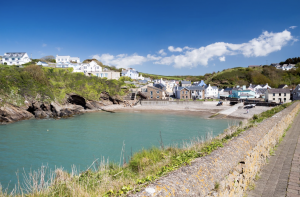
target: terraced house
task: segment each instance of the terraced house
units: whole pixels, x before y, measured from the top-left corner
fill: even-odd
[[[161,89],[153,86],[148,86],[147,89],[147,98],[150,100],[157,100],[166,99],[165,97],[165,93],[164,90]]]
[[[2,64],[7,65],[21,65],[26,63],[31,62],[31,60],[26,52],[8,52],[7,54],[6,52],[2,58]]]
[[[290,97],[290,90],[286,88],[284,89],[277,89],[273,88],[275,89],[268,89],[265,94],[265,99],[268,103],[269,102],[284,103],[291,102]]]

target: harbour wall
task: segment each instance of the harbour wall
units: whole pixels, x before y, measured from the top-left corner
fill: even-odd
[[[195,106],[204,105],[210,103],[208,104],[213,104],[217,105],[218,101],[166,101],[160,100],[158,101],[141,101],[141,105],[150,106],[158,106],[175,105],[182,105],[191,106],[191,105]],[[227,102],[223,102],[223,104],[229,104],[228,100]]]
[[[146,197],[155,196],[207,196],[230,197],[243,196],[249,185],[253,183],[256,175],[260,170],[262,166],[266,164],[270,151],[278,142],[287,128],[292,123],[300,108],[300,103],[296,102],[287,108],[242,133],[239,137],[234,138],[222,147],[214,151],[208,156],[198,158],[193,161],[191,165],[185,166],[152,183],[140,192],[131,196],[142,196]]]

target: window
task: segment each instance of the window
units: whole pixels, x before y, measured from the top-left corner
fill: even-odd
[[[105,77],[108,77],[108,73],[105,73]]]
[[[150,91],[150,95],[153,95],[153,91]]]
[[[286,98],[284,98],[284,102],[286,102]]]
[[[184,99],[184,96],[182,96],[182,99]]]
[[[188,96],[185,97],[188,98]]]
[[[272,99],[275,101],[275,98]]]
[[[20,58],[17,59],[20,60]]]
[[[100,74],[96,73],[96,76],[99,77],[99,75]]]
[[[281,96],[281,93],[279,93],[279,96]]]
[[[12,60],[15,60],[15,58],[12,58]]]
[[[286,93],[284,93],[284,96],[286,96]]]
[[[158,99],[159,99],[159,96],[155,97]]]
[[[186,95],[188,93],[186,90]]]
[[[84,69],[87,69],[87,66],[84,66]]]
[[[98,70],[99,68],[100,67],[95,68]]]
[[[273,93],[273,96],[275,96],[275,93]]]
[[[5,60],[8,60],[8,58],[5,58]],[[299,87],[299,89],[300,89],[300,88]]]
[[[155,92],[158,94],[159,94],[159,91]]]
[[[102,76],[100,77],[103,77],[103,73],[99,74]]]
[[[153,97],[154,96],[149,97],[152,99]]]

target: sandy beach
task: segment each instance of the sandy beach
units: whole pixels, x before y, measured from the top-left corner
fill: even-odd
[[[204,102],[203,104],[195,105],[161,105],[163,106],[157,105],[139,105],[131,107],[125,107],[122,105],[111,105],[103,107],[104,110],[118,112],[137,112],[158,113],[167,113],[178,114],[195,115],[207,118],[221,111],[232,108],[227,102],[221,106],[216,106],[218,102]],[[268,107],[264,107],[258,106],[249,110],[249,114],[241,105],[241,107],[227,116],[222,116],[222,118],[242,119],[246,119],[251,118],[254,114],[258,114],[268,110],[272,108]],[[215,117],[218,118],[220,117]]]

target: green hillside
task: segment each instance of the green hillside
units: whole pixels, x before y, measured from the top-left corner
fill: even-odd
[[[276,68],[272,66],[264,65],[266,66],[252,68],[238,67],[234,68],[226,69],[220,72],[215,73],[208,73],[202,76],[167,76],[150,74],[142,73],[144,77],[149,77],[153,79],[158,79],[162,78],[168,80],[172,79],[175,80],[191,80],[192,82],[197,81],[204,80],[208,84],[215,85],[221,87],[225,87],[229,86],[230,87],[238,85],[249,85],[250,83],[255,84],[264,84],[268,83],[272,87],[277,87],[281,84],[286,84],[290,86],[294,86],[300,83],[300,63],[297,62],[296,69],[285,71]]]
[[[125,85],[123,80],[108,80],[105,78],[99,78],[95,76],[88,77],[81,73],[72,73],[72,68],[68,69],[56,68],[50,68],[32,65],[21,68],[14,66],[1,66],[0,67],[0,104],[2,100],[19,106],[24,104],[25,98],[31,98],[42,101],[51,101],[55,100],[62,103],[68,93],[75,93],[89,100],[99,100],[99,96],[103,91],[107,92],[111,95],[124,95],[124,90],[120,88]]]

